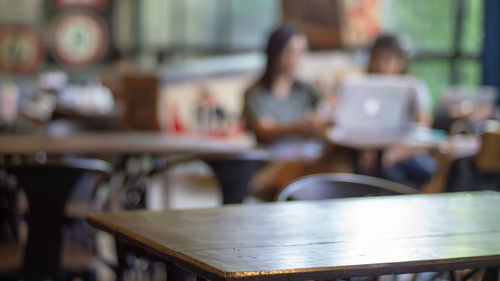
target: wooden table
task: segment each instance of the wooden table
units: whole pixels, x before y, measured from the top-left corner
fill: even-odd
[[[405,134],[398,136],[389,137],[378,134],[370,134],[369,132],[361,134],[350,134],[343,129],[335,127],[326,132],[326,139],[331,143],[340,146],[362,150],[380,150],[396,146],[402,146],[417,149],[431,149],[437,147],[441,143],[446,140],[446,135],[443,135],[443,132],[438,130],[431,130],[426,128],[414,129]]]
[[[201,136],[180,136],[154,132],[101,132],[97,133],[79,133],[61,136],[49,136],[42,134],[0,134],[0,154],[33,154],[41,152],[48,154],[86,154],[95,155],[150,154],[159,155],[175,153],[208,154],[214,153],[219,154],[223,153],[227,154],[243,152],[253,148],[254,144],[253,140],[245,136],[239,138],[227,139],[221,139],[209,138]]]
[[[500,193],[489,191],[424,195],[410,195],[303,202],[288,202],[251,205],[231,205],[221,208],[166,211],[140,211],[119,213],[93,214],[88,217],[88,222],[96,228],[109,232],[122,242],[139,247],[170,263],[210,280],[289,280],[328,279],[375,275],[500,266]]]
[[[221,184],[224,203],[230,203],[241,202],[247,193],[247,185],[251,175],[240,171],[241,164],[237,161],[232,161],[237,157],[247,157],[244,159],[259,159],[267,156],[267,151],[254,148],[254,143],[252,139],[246,136],[229,139],[219,139],[200,136],[177,136],[154,132],[96,132],[92,133],[79,133],[57,136],[50,136],[43,134],[0,134],[0,156],[32,156],[40,163],[44,163],[48,157],[56,157],[72,154],[103,157],[118,156],[121,160],[115,170],[123,169],[125,158],[143,155],[163,156],[168,155],[186,154],[193,158],[202,159],[211,165]],[[25,178],[36,178],[28,188],[43,190],[44,194],[48,197],[47,202],[51,201],[50,208],[40,205],[29,208],[36,211],[37,215],[61,218],[65,208],[55,208],[54,206],[65,206],[68,197],[60,194],[70,194],[74,186],[74,182],[63,181],[59,178],[66,179],[67,175],[47,179],[48,175],[35,169],[30,169],[28,174],[20,175]],[[140,192],[141,199],[130,203],[135,208],[143,207],[145,195],[145,191],[138,177],[150,175],[148,170],[145,174],[127,176],[128,184],[112,184],[112,188],[119,188],[128,187],[130,192]],[[42,228],[42,232],[60,233],[60,226]],[[30,246],[29,249],[35,249],[39,245],[46,246],[51,244],[37,242],[37,246]],[[55,195],[61,197],[60,204],[53,204]],[[58,252],[57,247],[50,247],[46,252]],[[11,164],[0,162],[3,168]],[[39,230],[37,235],[46,237],[51,235],[41,235]],[[54,243],[60,245],[60,239]],[[239,184],[234,184],[235,180]]]
[[[452,158],[475,155],[479,149],[481,139],[477,136],[468,136],[458,135],[445,137],[442,131],[423,128],[412,130],[398,138],[398,137],[391,138],[382,136],[364,135],[350,135],[340,129],[333,128],[325,133],[325,137],[326,141],[335,146],[346,148],[351,152],[353,158],[358,159],[361,153],[368,151],[374,152],[378,155],[376,165],[370,175],[378,177],[384,177],[384,163],[387,151],[406,154],[411,153],[419,154],[425,151],[432,151],[439,152],[435,155],[440,158],[440,155],[445,154]],[[359,166],[359,161],[354,161],[354,171],[357,173],[363,173]],[[446,168],[440,167],[441,170],[447,170]]]
[[[42,158],[53,155],[80,154],[94,156],[132,156],[141,155],[168,156],[181,154],[207,162],[211,167],[219,181],[222,189],[224,203],[240,203],[247,194],[247,186],[256,168],[245,169],[247,165],[258,165],[273,158],[270,151],[255,147],[255,141],[247,135],[224,139],[198,135],[174,135],[158,132],[133,131],[135,132],[106,132],[80,133],[58,136],[50,136],[43,134],[0,134],[0,155],[33,155],[42,154]]]

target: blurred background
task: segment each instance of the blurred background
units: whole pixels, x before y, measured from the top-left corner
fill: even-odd
[[[312,51],[301,71],[304,77],[313,80],[341,71],[356,69],[365,70],[368,59],[367,51],[375,37],[382,33],[397,34],[411,54],[410,73],[422,78],[429,84],[434,105],[444,89],[450,85],[478,86],[483,83],[483,56],[486,22],[485,5],[492,0],[441,0],[437,1],[383,0],[318,0],[310,2],[289,0],[258,0],[254,1],[232,0],[149,0],[145,1],[123,0],[81,1],[57,0],[0,0],[0,7],[2,76],[19,80],[41,78],[43,83],[55,83],[58,90],[83,91],[82,87],[101,83],[110,88],[115,98],[120,99],[118,76],[129,71],[138,70],[156,75],[160,80],[159,120],[166,130],[172,116],[161,115],[167,107],[179,107],[180,114],[187,123],[193,122],[188,101],[195,98],[183,92],[197,92],[196,87],[188,87],[184,81],[211,83],[211,89],[228,111],[237,115],[243,90],[260,70],[266,60],[261,54],[270,31],[283,21],[293,22],[306,31]],[[66,103],[71,105],[71,93],[65,93]],[[230,81],[223,81],[226,76],[233,76]]]
[[[7,150],[0,157],[0,209],[20,223],[13,228],[17,247],[0,250],[0,274],[5,260],[19,271],[24,251],[19,249],[26,237],[27,200],[18,191],[22,188],[9,168],[27,159],[39,166],[50,162],[52,154],[10,153],[8,146],[21,135],[31,138],[41,131],[48,136],[87,132],[132,131],[135,146],[141,151],[147,138],[163,141],[165,136],[201,136],[219,140],[248,135],[241,117],[245,92],[262,73],[266,63],[264,52],[270,33],[283,23],[291,23],[305,32],[309,48],[297,73],[301,80],[333,90],[340,79],[350,74],[367,72],[373,41],[383,34],[395,35],[409,57],[408,73],[425,81],[429,89],[432,115],[444,114],[444,126],[426,124],[433,128],[444,130],[439,143],[426,150],[441,167],[433,176],[437,185],[431,192],[489,189],[499,190],[499,117],[498,102],[486,95],[486,113],[481,112],[484,100],[474,98],[483,85],[500,87],[500,2],[496,0],[127,0],[0,0],[0,139]],[[267,163],[275,159],[242,158],[225,166],[212,159],[163,157],[163,151],[132,155],[122,151],[103,158],[113,167],[101,183],[90,176],[76,179],[71,199],[64,212],[76,217],[64,231],[90,248],[92,254],[105,257],[99,263],[98,274],[87,280],[114,280],[124,272],[116,269],[124,262],[129,270],[125,280],[165,280],[164,269],[160,264],[159,277],[145,278],[153,265],[137,257],[121,260],[112,238],[98,234],[83,222],[89,212],[147,208],[151,209],[213,207],[226,203],[252,203],[260,200],[247,195],[250,179],[256,171],[250,171],[242,184],[233,182],[235,165],[256,160]],[[231,184],[239,186],[237,200],[230,201],[225,193],[232,188]],[[487,159],[486,173],[475,166],[478,154]],[[61,254],[61,260],[79,261],[69,249]],[[44,202],[38,206],[52,205],[53,197],[35,196]],[[194,149],[206,139],[196,138],[186,142]],[[481,134],[491,129],[496,132],[483,143]],[[65,178],[61,170],[55,170],[56,178]],[[114,199],[121,205],[115,210],[110,202]],[[43,262],[44,251],[34,251]],[[251,149],[256,147],[256,140],[251,138]],[[156,135],[140,134],[146,132],[162,132]],[[229,188],[223,186],[229,174]],[[69,156],[75,156],[68,144]],[[17,176],[30,179],[32,174]],[[451,89],[465,89],[466,94]],[[41,179],[34,184],[49,182]],[[456,93],[457,101],[449,96]],[[36,171],[41,178],[46,174]],[[460,134],[458,141],[452,137]]]

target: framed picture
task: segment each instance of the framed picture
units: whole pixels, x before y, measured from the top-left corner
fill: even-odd
[[[308,38],[311,48],[316,49],[334,48],[343,47],[352,48],[365,47],[370,44],[382,31],[381,15],[383,0],[316,0],[312,1],[296,0],[282,0],[283,14],[284,21],[295,25],[304,31]]]
[[[7,25],[0,29],[0,69],[4,72],[12,74],[21,75],[29,74],[38,68],[42,64],[45,57],[45,47],[42,38],[36,29],[28,26],[13,24],[15,25]]]
[[[52,51],[55,58],[64,65],[71,67],[85,67],[97,63],[105,54],[108,48],[109,42],[109,34],[107,26],[103,19],[95,14],[80,12],[73,12],[71,13],[64,13],[57,17],[55,23],[52,36]]]
[[[314,49],[335,48],[341,47],[342,44],[341,39],[340,22],[341,10],[339,4],[340,0],[316,0],[312,1],[296,0],[282,0],[283,16],[284,21],[293,24],[305,32],[309,42],[310,47]]]

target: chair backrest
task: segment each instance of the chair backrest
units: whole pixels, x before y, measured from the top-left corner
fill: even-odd
[[[382,179],[357,174],[335,173],[329,174],[319,174],[302,177],[290,184],[280,192],[277,201],[298,200],[315,200],[337,198],[359,197],[366,196],[396,195],[401,194],[416,194],[420,192],[413,188],[397,183]]]

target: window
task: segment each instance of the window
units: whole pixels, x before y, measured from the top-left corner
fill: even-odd
[[[386,32],[393,32],[410,39],[414,48],[414,56],[410,66],[410,72],[423,78],[428,83],[432,93],[434,102],[438,99],[441,92],[446,86],[450,84],[471,86],[480,84],[481,72],[480,56],[482,51],[483,25],[483,0],[421,0],[417,1],[411,0],[385,0],[383,15]]]
[[[253,50],[260,50],[263,46],[269,32],[281,19],[280,0],[168,0],[140,1],[140,13],[141,39],[139,43],[141,50],[159,50],[186,53],[199,53],[203,54],[239,52]]]

